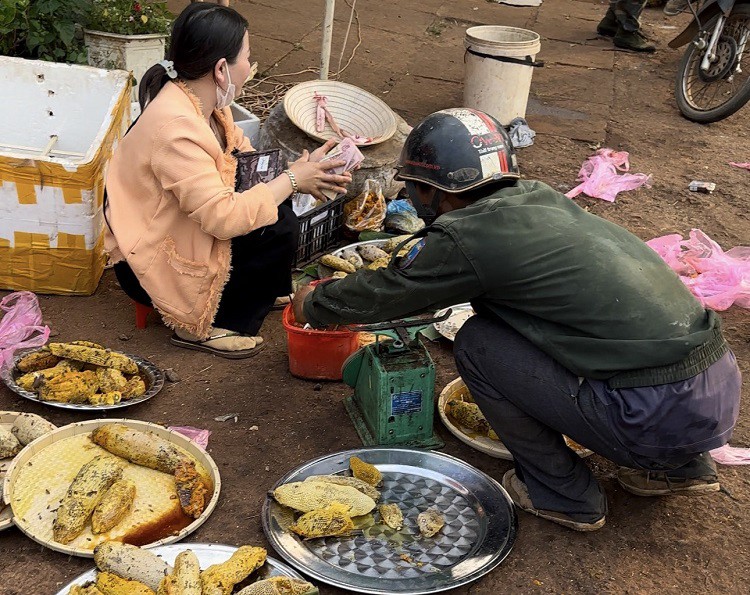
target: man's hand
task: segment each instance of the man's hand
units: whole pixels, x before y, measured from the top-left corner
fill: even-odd
[[[299,324],[303,325],[307,323],[307,319],[305,318],[303,308],[306,297],[314,291],[315,287],[309,285],[305,285],[297,289],[292,300],[292,305],[295,321]]]

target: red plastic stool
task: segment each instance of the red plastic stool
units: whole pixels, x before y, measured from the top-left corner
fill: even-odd
[[[145,329],[147,325],[147,318],[150,313],[153,312],[154,308],[137,302],[133,302],[135,306],[136,327],[139,329]]]

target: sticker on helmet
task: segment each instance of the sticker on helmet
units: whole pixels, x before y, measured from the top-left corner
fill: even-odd
[[[442,168],[436,164],[432,164],[424,162],[419,162],[411,160],[405,160],[405,164],[432,170],[439,170]]]
[[[409,249],[406,255],[401,258],[398,264],[398,268],[401,270],[407,269],[414,261],[417,257],[420,252],[424,247],[426,242],[426,238],[422,238],[422,239]]]
[[[448,178],[457,182],[467,182],[475,180],[480,174],[480,172],[477,168],[462,168],[452,172],[448,172],[447,176]]]
[[[478,150],[479,155],[483,155],[501,150],[505,148],[504,137],[502,133],[498,131],[494,131],[479,135],[473,135],[470,140],[473,147]]]

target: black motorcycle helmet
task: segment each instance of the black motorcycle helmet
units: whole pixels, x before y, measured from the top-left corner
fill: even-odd
[[[453,108],[436,112],[428,116],[412,130],[405,142],[398,165],[397,180],[420,182],[451,193],[461,193],[494,182],[506,179],[518,179],[520,175],[515,154],[510,138],[500,122],[484,112],[467,108]]]

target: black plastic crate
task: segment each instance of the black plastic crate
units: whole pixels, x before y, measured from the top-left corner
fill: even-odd
[[[340,238],[344,215],[343,208],[347,199],[345,195],[328,202],[300,216],[299,215],[300,233],[298,247],[294,266],[303,266],[338,244]]]

